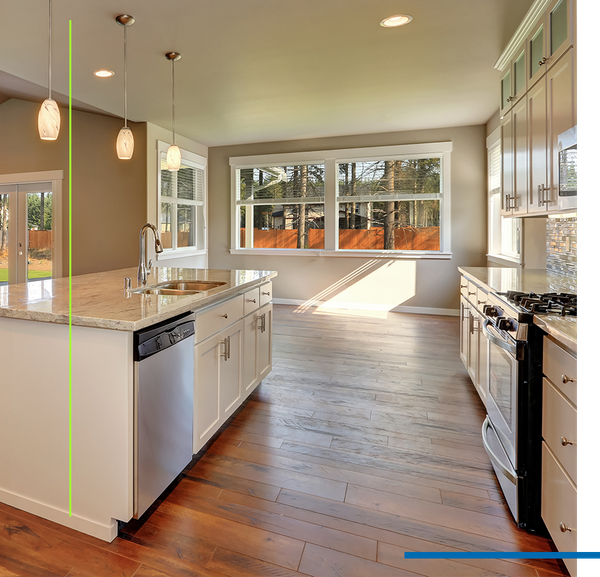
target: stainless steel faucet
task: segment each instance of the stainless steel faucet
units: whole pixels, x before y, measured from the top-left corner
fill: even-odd
[[[138,279],[138,285],[145,286],[147,283],[147,276],[152,264],[151,259],[146,265],[145,234],[148,229],[149,229],[154,233],[155,251],[158,254],[163,252],[163,247],[161,243],[157,229],[153,224],[147,223],[141,228],[139,236],[139,259],[137,279]]]

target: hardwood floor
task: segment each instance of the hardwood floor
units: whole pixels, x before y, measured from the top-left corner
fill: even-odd
[[[107,543],[0,504],[0,577],[115,577],[289,577],[305,575],[316,577],[393,577],[422,575],[432,577],[554,577],[567,574],[562,562],[537,560],[404,560],[405,551],[554,551],[550,541],[515,528],[479,438],[485,411],[459,359],[458,318],[391,313],[379,316],[275,306],[273,370],[229,425],[146,515],[145,521],[128,523],[114,543]]]

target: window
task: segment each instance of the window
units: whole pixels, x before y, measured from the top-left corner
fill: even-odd
[[[231,158],[233,207],[232,212],[232,252],[274,253],[363,256],[378,251],[397,257],[418,255],[425,258],[450,258],[450,161],[451,143],[440,143],[326,151],[290,154]]]
[[[159,150],[160,169],[159,186],[159,198],[160,234],[165,256],[181,253],[188,254],[192,252],[204,251],[206,247],[206,213],[205,198],[206,180],[205,159],[182,150],[182,157],[181,168],[177,171],[169,171],[166,164],[166,150]]]
[[[499,133],[494,132],[488,139],[488,179],[489,201],[488,224],[489,235],[488,242],[488,258],[499,258],[520,264],[521,256],[521,239],[522,219],[513,217],[501,217],[501,145]]]

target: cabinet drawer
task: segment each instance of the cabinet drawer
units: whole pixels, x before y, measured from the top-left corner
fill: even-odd
[[[577,407],[577,359],[546,336],[543,342],[543,372],[556,387],[560,391]],[[572,378],[575,381],[567,381]],[[566,384],[563,380],[567,380]]]
[[[245,316],[257,309],[259,306],[259,289],[258,287],[248,292],[243,295],[244,308],[243,312],[244,316]]]
[[[478,294],[473,297],[477,299],[476,306],[477,304],[477,308],[483,315],[483,309],[486,304],[488,304],[488,293],[482,289],[478,287],[477,289],[477,293]]]
[[[259,301],[261,306],[271,302],[272,298],[273,289],[272,288],[272,283],[270,281],[259,287],[260,297]]]
[[[215,333],[220,331],[240,319],[243,315],[243,295],[239,295],[204,311],[199,311],[196,315],[196,342],[200,342]]]
[[[558,551],[577,551],[576,529],[577,525],[577,491],[560,466],[544,441],[542,447],[542,517]],[[561,531],[561,523],[572,531]]]
[[[470,281],[468,283],[468,287],[467,298],[472,304],[476,305],[477,301],[477,294],[479,287]]]
[[[577,411],[557,390],[547,379],[543,378],[543,403],[542,436],[554,454],[576,485],[577,483]],[[562,445],[563,439],[574,444]]]
[[[465,277],[461,276],[460,285],[460,291],[461,295],[467,298],[468,294],[468,281]]]

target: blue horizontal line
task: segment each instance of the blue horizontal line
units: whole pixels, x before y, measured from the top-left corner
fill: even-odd
[[[444,552],[404,552],[404,559],[600,559],[600,552],[482,552],[458,552],[454,553]]]

